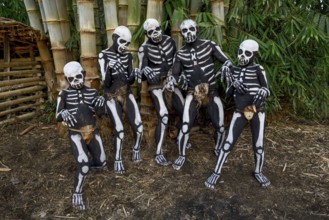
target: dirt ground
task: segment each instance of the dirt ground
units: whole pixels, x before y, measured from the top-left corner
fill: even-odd
[[[278,120],[274,117],[267,121],[265,141],[265,161],[263,172],[271,181],[271,186],[265,189],[260,187],[251,174],[254,168],[253,153],[251,147],[251,138],[249,128],[245,129],[223,168],[221,177],[214,190],[207,189],[203,183],[211,173],[216,163],[216,158],[213,152],[212,128],[210,124],[194,127],[191,136],[192,148],[187,151],[187,160],[181,170],[177,171],[170,167],[157,166],[153,160],[155,148],[147,145],[144,139],[142,147],[142,162],[136,165],[131,162],[131,135],[128,130],[124,140],[123,158],[126,172],[123,176],[113,173],[114,156],[113,145],[113,135],[103,130],[102,135],[108,162],[108,171],[90,172],[84,186],[85,211],[74,210],[71,205],[71,194],[73,187],[73,174],[75,170],[75,165],[66,136],[61,139],[56,122],[48,123],[41,119],[24,122],[0,128],[0,168],[9,167],[11,171],[0,171],[0,219],[153,219],[295,219],[329,219],[329,123],[321,124],[302,122],[283,117]],[[165,156],[172,161],[176,159],[178,151],[172,140],[167,140],[164,149]],[[24,134],[21,133],[31,125],[33,129]]]

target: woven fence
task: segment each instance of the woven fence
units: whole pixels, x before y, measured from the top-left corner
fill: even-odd
[[[17,59],[13,62],[5,63],[0,61],[0,125],[10,124],[22,120],[27,120],[33,118],[47,96],[47,88],[40,62],[36,61],[26,61]]]

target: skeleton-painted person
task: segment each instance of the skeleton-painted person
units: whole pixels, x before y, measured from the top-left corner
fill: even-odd
[[[106,49],[101,51],[98,56],[98,60],[102,76],[104,88],[104,94],[106,102],[106,109],[112,122],[115,134],[115,153],[114,172],[122,175],[125,171],[122,160],[122,147],[124,136],[124,132],[123,113],[125,113],[126,118],[132,129],[134,136],[134,143],[132,149],[132,161],[137,163],[141,161],[140,148],[143,131],[143,127],[141,118],[137,103],[129,85],[134,84],[138,69],[132,69],[132,54],[126,51],[131,41],[131,33],[127,27],[123,26],[118,26],[114,31],[112,37],[113,41],[113,45]]]
[[[258,53],[259,46],[257,42],[253,40],[245,40],[240,45],[238,53],[238,66],[234,66],[231,68],[231,72],[226,73],[227,88],[226,92],[229,97],[233,95],[236,109],[233,114],[229,129],[228,134],[223,147],[218,150],[218,159],[214,170],[210,177],[205,182],[205,186],[213,189],[221,173],[222,166],[244,128],[249,122],[252,135],[252,144],[254,153],[255,167],[253,174],[256,179],[262,187],[266,187],[270,185],[270,182],[266,176],[262,173],[262,169],[264,161],[264,148],[263,144],[265,121],[265,116],[264,105],[266,99],[270,94],[264,69],[261,65],[254,63],[254,60]]]
[[[169,115],[167,106],[170,101],[166,99],[164,87],[167,76],[171,74],[174,56],[176,52],[176,48],[174,40],[170,37],[163,34],[159,23],[156,19],[150,18],[145,21],[143,25],[147,41],[142,44],[139,49],[139,64],[142,75],[142,79],[148,81],[148,89],[157,114],[158,122],[155,133],[155,141],[156,147],[155,162],[160,165],[166,166],[170,164],[164,156],[163,153],[162,147],[164,143],[166,132],[168,127]],[[184,98],[181,92],[177,87],[173,89],[171,99],[171,104],[177,112],[178,116],[182,116]]]
[[[56,117],[57,121],[64,123],[68,128],[69,139],[74,158],[77,164],[77,168],[74,179],[74,190],[72,198],[72,203],[74,207],[79,209],[84,210],[85,206],[83,201],[82,192],[83,185],[90,168],[95,169],[103,170],[107,169],[106,164],[106,158],[102,141],[97,128],[96,127],[96,115],[101,116],[105,113],[104,104],[105,100],[102,96],[98,96],[97,90],[88,87],[84,85],[85,79],[85,72],[79,62],[71,61],[64,66],[64,75],[69,84],[69,87],[60,91],[57,101]]]
[[[183,113],[183,123],[180,131],[178,137],[179,156],[172,165],[174,169],[179,170],[183,165],[185,161],[185,151],[189,138],[189,134],[194,122],[200,107],[206,107],[211,121],[215,131],[214,130],[215,149],[219,149],[223,142],[224,124],[224,114],[223,105],[219,96],[216,84],[215,61],[222,63],[222,72],[226,72],[231,65],[230,61],[218,46],[213,41],[198,39],[197,36],[197,27],[195,21],[188,19],[182,22],[180,26],[180,30],[186,44],[176,53],[172,76],[168,80],[167,87],[169,88],[175,85],[187,85],[187,96],[185,97],[185,101]]]

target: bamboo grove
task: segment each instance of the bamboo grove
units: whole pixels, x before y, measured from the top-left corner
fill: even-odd
[[[97,59],[97,54],[103,49],[112,44],[111,35],[116,26],[121,25],[127,26],[133,34],[133,41],[129,49],[135,55],[138,48],[145,38],[142,28],[143,21],[147,18],[153,17],[160,21],[166,34],[170,35],[175,39],[178,49],[183,43],[180,36],[179,25],[184,18],[191,18],[196,20],[199,28],[198,33],[200,38],[211,39],[221,46],[235,64],[236,56],[239,45],[244,39],[249,38],[256,40],[260,45],[260,55],[257,61],[265,67],[272,95],[268,103],[268,111],[274,113],[282,111],[289,112],[298,116],[315,120],[327,118],[329,113],[329,36],[329,2],[320,0],[306,0],[288,1],[276,0],[250,1],[228,0],[25,0],[3,1],[0,7],[0,16],[19,20],[23,22],[28,22],[31,26],[50,38],[51,44],[50,50],[54,61],[54,66],[57,84],[54,90],[58,90],[65,86],[62,69],[65,63],[71,60],[78,60],[87,71],[87,82],[92,86],[96,87],[100,86],[100,80]],[[133,64],[137,67],[137,57]]]

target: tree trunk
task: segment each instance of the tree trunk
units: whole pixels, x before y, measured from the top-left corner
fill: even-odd
[[[41,39],[37,39],[37,44],[39,51],[43,68],[45,72],[45,79],[47,84],[48,92],[48,98],[51,102],[52,101],[56,100],[57,93],[56,86],[56,80],[55,71],[52,58],[51,53],[48,47],[46,39],[44,37],[45,32],[44,31],[44,27],[41,22],[41,19],[39,11],[36,4],[34,0],[24,0],[25,6],[29,17],[30,25],[35,29],[40,31],[41,35]]]
[[[80,32],[81,46],[80,44],[81,52],[80,61],[82,66],[86,72],[86,85],[90,87],[96,88],[100,88],[100,79],[98,71],[98,66],[96,50],[96,38],[94,16],[93,0],[77,0],[79,19]]]
[[[48,28],[46,22],[45,12],[42,0],[38,0],[39,8],[42,20],[43,27],[44,33],[47,33],[48,32]]]
[[[195,20],[197,16],[197,14],[202,4],[202,0],[193,0],[192,2],[191,0],[190,7],[190,15],[191,19]]]
[[[157,20],[161,23],[162,19],[162,18],[163,0],[148,0],[147,7],[147,18],[153,18]]]
[[[183,39],[180,32],[180,25],[183,19],[176,10],[174,10],[173,17],[173,19],[171,21],[171,36],[174,40],[177,48],[181,48],[183,44]]]
[[[132,34],[133,34],[136,29],[137,29],[140,23],[140,19],[141,15],[140,16],[141,8],[141,0],[130,0],[129,3],[128,9],[127,26],[130,30]],[[138,67],[138,56],[139,42],[136,38],[136,40],[132,41],[130,45],[129,46],[129,50],[132,54],[133,56],[133,66],[134,68]],[[138,86],[136,81],[131,87],[133,93],[135,97],[138,97]]]
[[[140,23],[141,2],[141,1],[142,0],[130,0],[129,3],[128,9],[127,26],[133,35],[134,32],[138,27]],[[138,64],[137,52],[139,47],[137,39],[129,45],[129,51],[131,51],[133,53],[134,57],[134,65],[135,67],[139,66],[136,64]]]
[[[103,34],[104,36],[104,28],[102,27],[104,23],[104,19],[103,12],[104,12],[103,7],[103,0],[95,0],[94,3],[95,26],[96,34],[96,54],[97,54],[103,49],[104,45],[102,39],[104,39]]]
[[[116,0],[104,0],[104,11],[106,27],[107,39],[107,44],[109,48],[113,43],[112,38],[112,36],[114,29],[118,26],[117,9]]]
[[[64,45],[67,43],[71,36],[69,22],[68,14],[67,9],[67,0],[56,0],[57,12],[58,12],[59,20],[61,28],[63,40]],[[66,47],[67,62],[71,61],[73,60],[73,56],[71,51],[67,48]]]
[[[215,33],[217,38],[220,42],[218,43],[222,44],[223,42],[223,37],[225,34],[224,30],[222,27],[224,24],[225,19],[224,8],[224,0],[212,0],[211,3],[212,14],[217,18],[217,24],[219,27],[218,26],[216,31],[215,29]]]
[[[224,0],[211,0],[211,6],[212,14],[218,19],[219,19],[218,23],[220,26],[224,25],[224,20],[225,16],[224,11]]]
[[[57,90],[61,90],[67,87],[67,83],[64,77],[63,70],[64,65],[67,63],[67,59],[66,48],[64,44],[61,26],[57,10],[56,1],[52,0],[42,0],[41,2],[44,8],[45,22],[47,25],[49,35],[51,43],[51,47],[53,55],[55,67],[56,76],[57,80]]]
[[[128,0],[119,0],[119,10],[118,8],[119,14],[118,21],[119,25],[127,26],[127,22]]]
[[[140,21],[143,22],[145,21],[147,12],[147,0],[141,0],[141,13],[140,11],[141,16]]]
[[[30,24],[30,26],[37,30],[39,30],[42,36],[45,34],[43,26],[41,22],[40,13],[39,15],[39,10],[34,0],[24,0],[25,7],[27,12]]]

